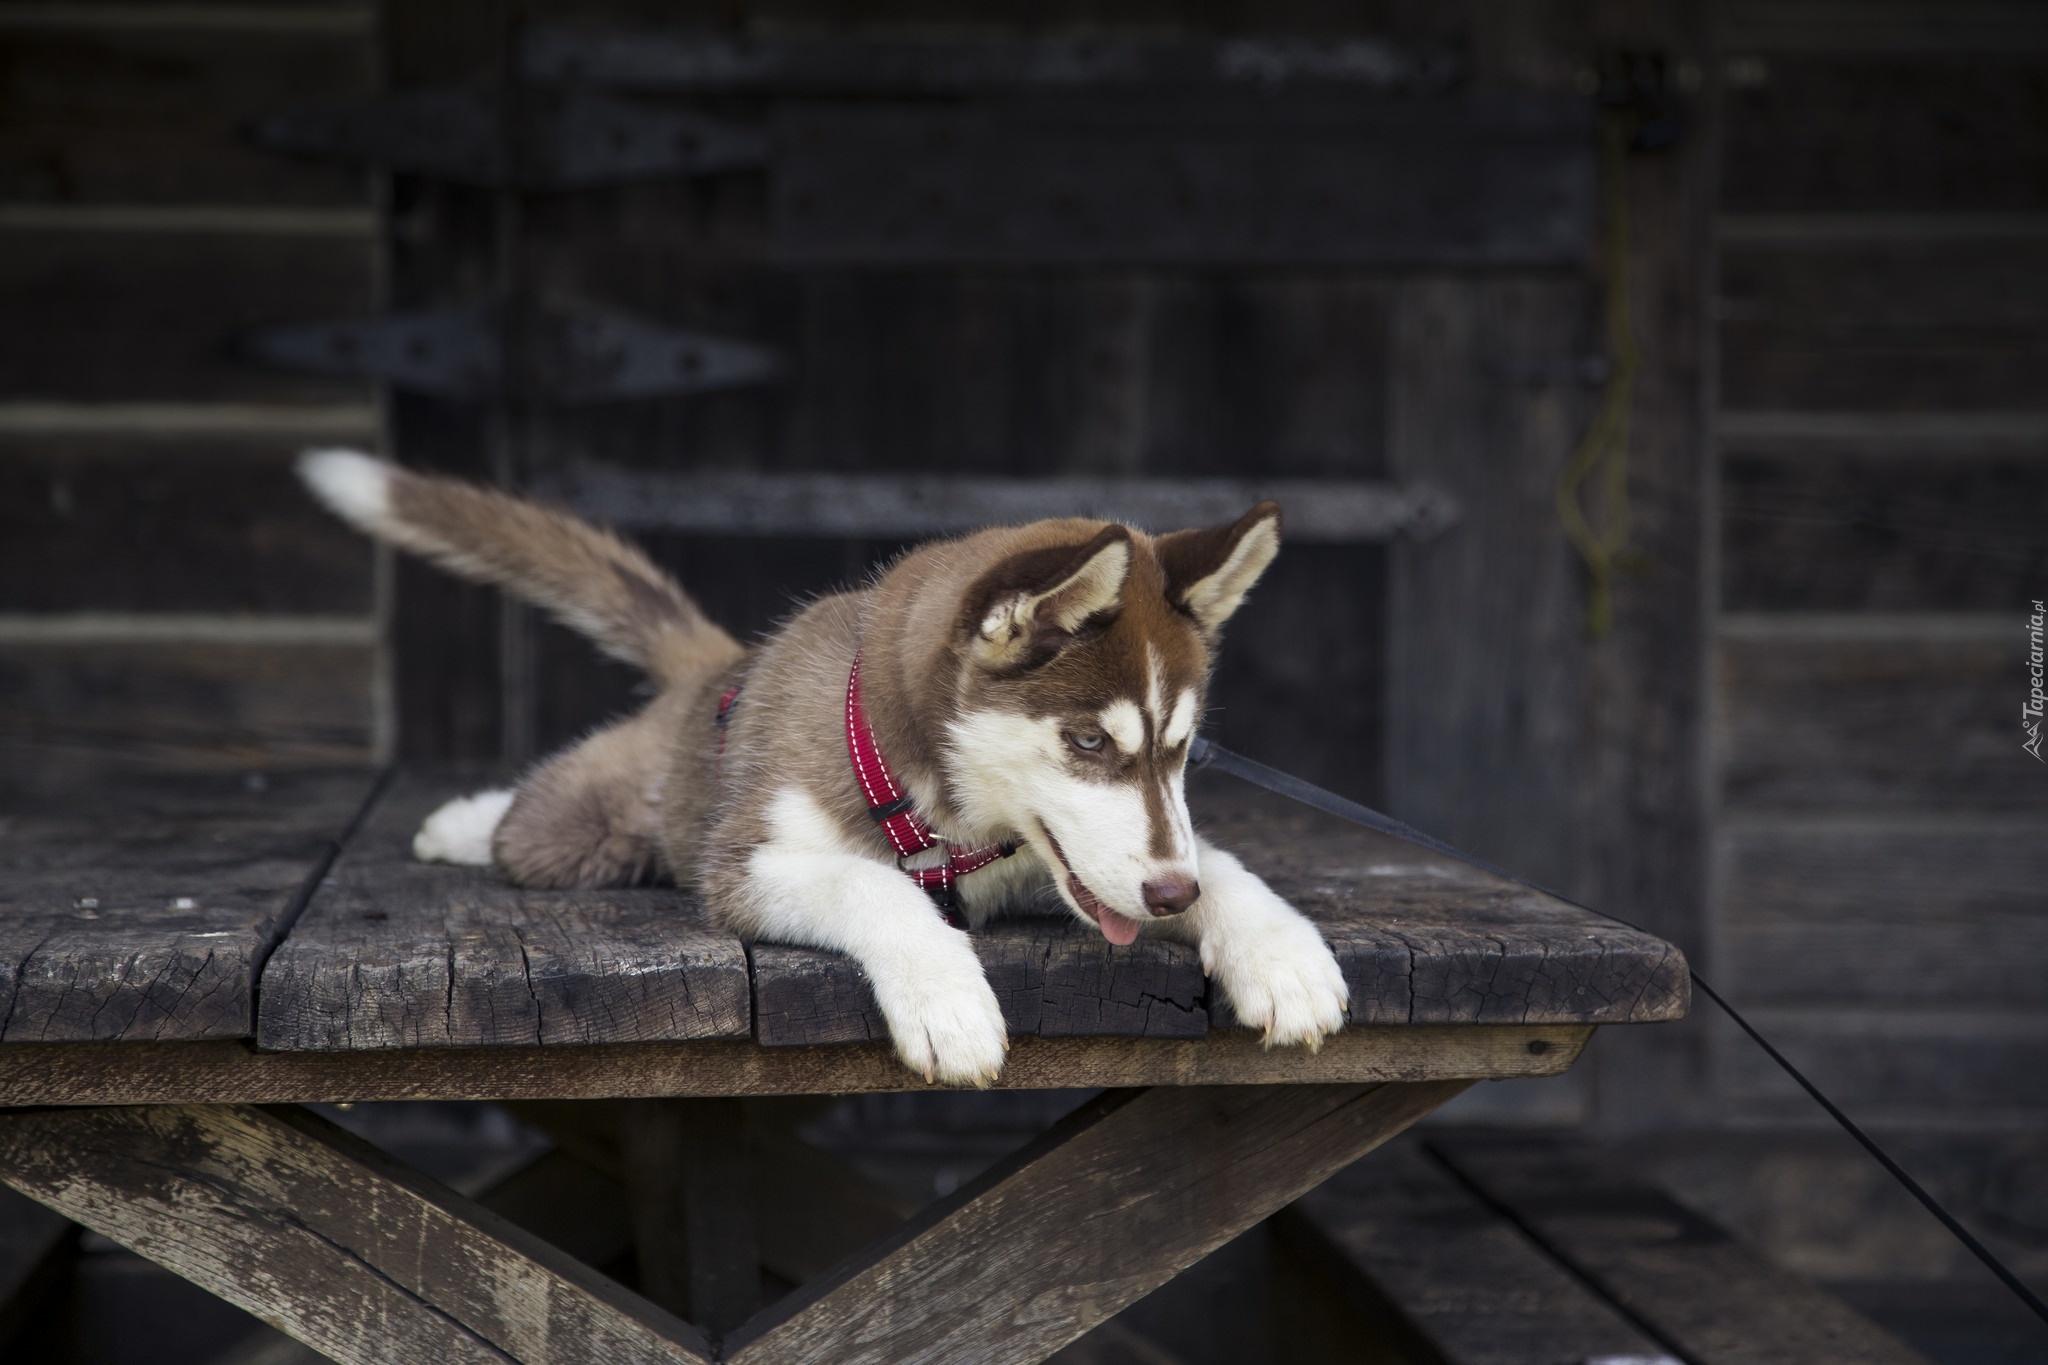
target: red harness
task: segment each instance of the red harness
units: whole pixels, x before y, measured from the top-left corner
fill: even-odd
[[[858,652],[849,674],[846,704],[846,728],[849,759],[873,818],[901,859],[945,844],[945,862],[928,868],[902,869],[911,880],[930,895],[949,924],[962,929],[968,927],[954,896],[956,880],[1017,852],[1017,840],[970,849],[947,843],[933,832],[914,807],[913,799],[898,787],[882,755],[863,709],[860,687],[861,658]]]

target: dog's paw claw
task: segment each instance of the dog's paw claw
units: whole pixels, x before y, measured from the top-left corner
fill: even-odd
[[[878,993],[897,1051],[905,1066],[931,1084],[985,1088],[1000,1074],[1008,1049],[1007,1031],[995,995],[975,963],[959,973],[934,972],[920,980],[906,981]]]
[[[1298,932],[1269,932],[1240,938],[1218,949],[1216,975],[1241,1020],[1260,1031],[1264,1047],[1300,1045],[1317,1052],[1326,1038],[1342,1028],[1349,994],[1333,955],[1312,926],[1300,920]]]

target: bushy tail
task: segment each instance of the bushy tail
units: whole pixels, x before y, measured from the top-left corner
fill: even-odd
[[[709,621],[678,584],[635,547],[612,534],[560,512],[456,480],[419,474],[351,450],[310,450],[299,457],[299,475],[325,505],[356,528],[437,563],[461,577],[500,587],[546,610],[620,660],[639,666],[664,683],[679,683],[731,664],[742,653],[736,641]]]

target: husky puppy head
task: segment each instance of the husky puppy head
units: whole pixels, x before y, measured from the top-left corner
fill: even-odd
[[[1219,630],[1278,552],[1281,509],[1266,501],[1230,525],[1152,537],[1121,525],[1068,520],[1035,524],[965,591],[953,629],[957,681],[945,747],[949,784],[962,815],[977,827],[1013,829],[1038,848],[1066,905],[1116,944],[1133,942],[1144,919],[1183,912],[1199,898],[1195,845],[1184,793],[1184,766],[1204,701]]]

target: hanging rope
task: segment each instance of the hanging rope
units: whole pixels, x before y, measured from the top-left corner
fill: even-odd
[[[1556,507],[1566,533],[1585,564],[1589,579],[1586,627],[1591,638],[1603,639],[1612,628],[1612,584],[1617,568],[1636,566],[1642,558],[1627,551],[1632,526],[1627,483],[1631,404],[1639,358],[1629,320],[1628,260],[1629,230],[1626,190],[1627,158],[1636,120],[1630,111],[1604,113],[1600,128],[1600,181],[1603,215],[1604,331],[1610,369],[1599,409],[1586,433],[1561,470],[1555,488]],[[1600,491],[1599,530],[1582,503],[1582,487],[1598,473]]]

